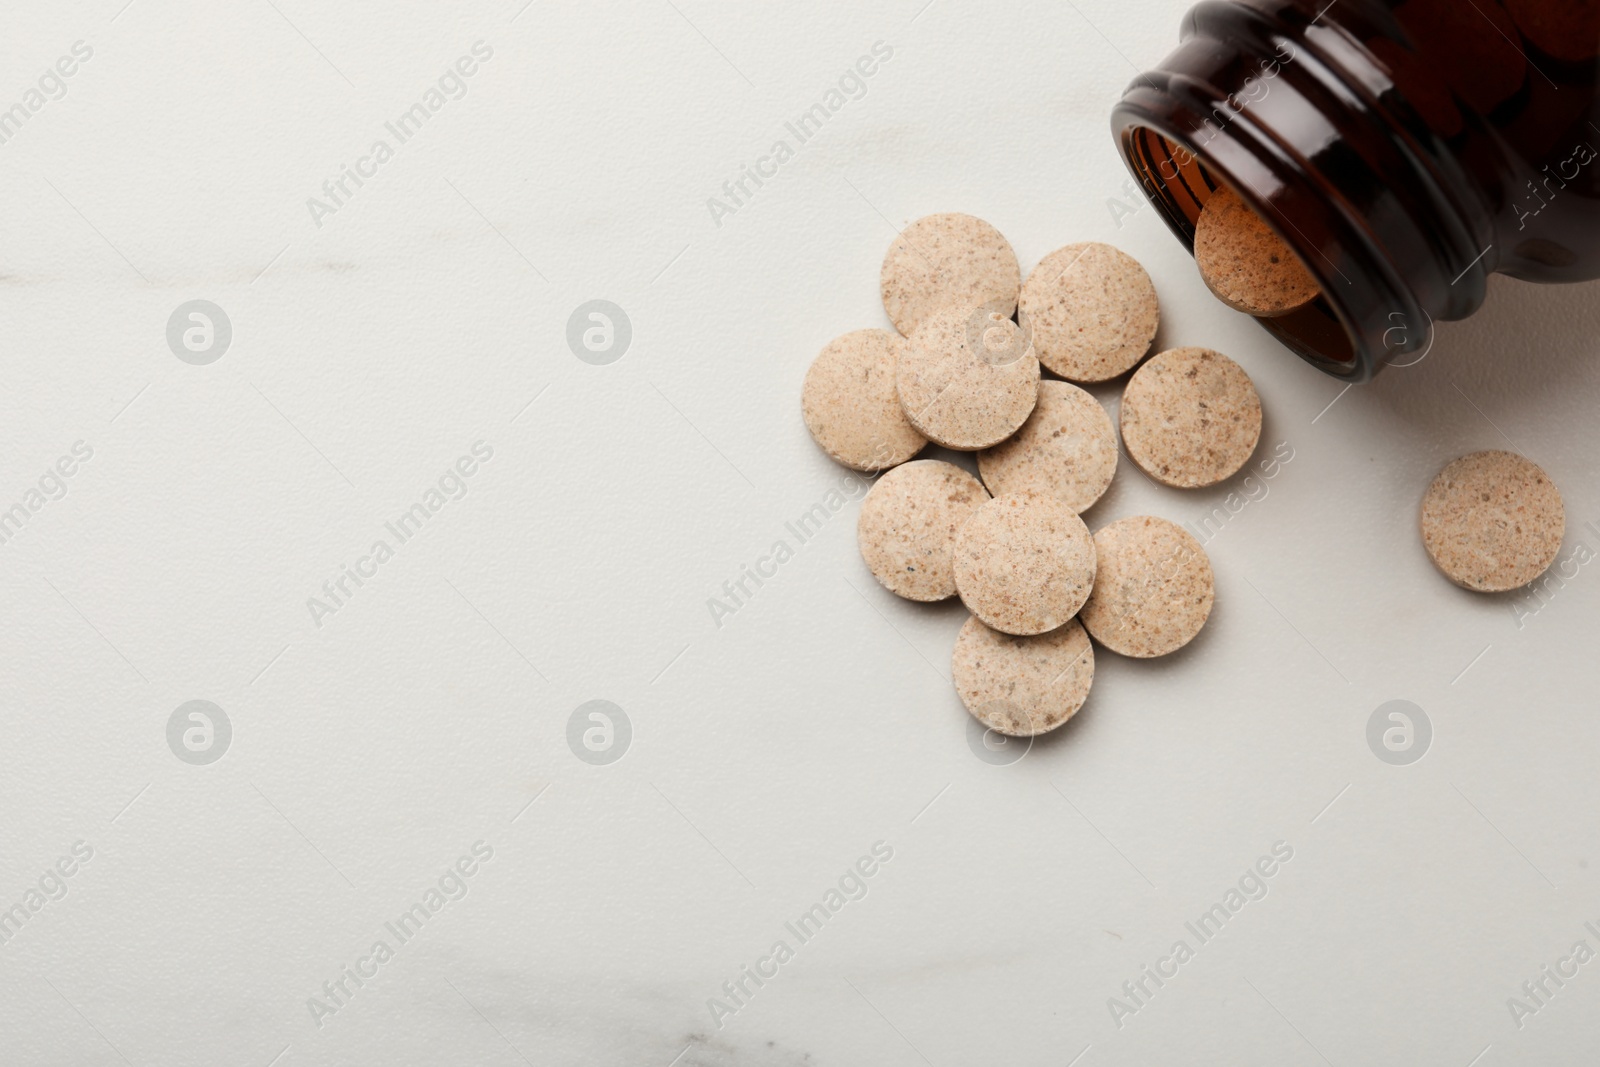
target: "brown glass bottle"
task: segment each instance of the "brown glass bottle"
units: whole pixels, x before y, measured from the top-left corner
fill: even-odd
[[[1430,342],[1433,320],[1465,318],[1483,302],[1488,274],[1496,271],[1532,281],[1565,282],[1600,278],[1600,0],[1205,0],[1185,16],[1180,45],[1159,67],[1135,80],[1113,112],[1112,126],[1127,164],[1176,234],[1192,249],[1195,218],[1220,182],[1232,187],[1289,243],[1322,285],[1322,295],[1306,309],[1261,323],[1312,364],[1346,380],[1365,381],[1384,363],[1404,363]]]

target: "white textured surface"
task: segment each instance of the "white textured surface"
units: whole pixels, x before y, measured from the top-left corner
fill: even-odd
[[[10,905],[79,839],[94,855],[0,950],[0,1063],[13,1064],[817,1064],[1469,1063],[1577,1063],[1590,1055],[1600,1008],[1600,963],[1589,963],[1518,1030],[1506,1000],[1600,922],[1595,646],[1600,567],[1585,565],[1541,607],[1465,593],[1434,573],[1415,532],[1419,495],[1449,458],[1510,442],[1544,467],[1566,496],[1570,554],[1600,550],[1595,414],[1600,392],[1600,288],[1499,284],[1471,323],[1443,326],[1427,360],[1346,394],[1212,298],[1151,209],[1114,223],[1105,201],[1125,194],[1106,119],[1125,82],[1174,43],[1183,2],[1021,3],[980,13],[951,2],[779,7],[650,0],[619,4],[312,5],[300,0],[110,0],[9,9],[0,39],[0,107],[81,39],[94,56],[1,150],[2,507],[81,439],[94,455],[0,552],[0,905]],[[876,270],[895,225],[943,209],[994,221],[1027,266],[1068,241],[1109,240],[1145,263],[1164,303],[1160,344],[1215,346],[1253,374],[1267,411],[1261,452],[1292,456],[1209,541],[1218,601],[1206,632],[1166,662],[1098,657],[1095,690],[1074,722],[1009,767],[978,760],[947,670],[961,609],[908,605],[881,593],[856,556],[853,526],[861,486],[812,446],[798,414],[803,370],[831,336],[881,323]],[[319,230],[304,203],[480,39],[494,57]],[[1278,840],[1294,858],[1120,1030],[1106,1004]],[[705,202],[881,39],[894,56],[746,205],[714,226]],[[480,439],[494,457],[335,614],[314,626],[305,603]],[[494,857],[320,1029],[306,1004],[478,840]],[[834,487],[851,500],[718,627],[706,603]],[[1195,523],[1240,483],[1192,495],[1153,486],[1126,463],[1089,525],[1143,511]],[[625,307],[635,338],[620,362],[591,367],[566,349],[566,317],[591,297]],[[609,767],[581,763],[565,741],[568,715],[594,697],[617,702],[633,722],[632,749]],[[1402,697],[1431,716],[1433,750],[1411,767],[1385,765],[1364,740],[1369,714]],[[209,367],[179,362],[163,336],[174,307],[212,299],[232,317],[233,346]],[[163,733],[174,707],[210,699],[231,717],[232,748],[209,767],[179,762]],[[784,930],[879,840],[894,858],[806,945]],[[782,937],[797,953],[719,1030],[706,1002]]]

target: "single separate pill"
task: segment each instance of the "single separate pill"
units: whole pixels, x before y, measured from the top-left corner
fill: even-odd
[[[1214,574],[1202,545],[1183,528],[1163,518],[1136,516],[1114,522],[1093,535],[1098,568],[1093,592],[1077,616],[1092,637],[1104,646],[1127,657],[1146,658],[1161,656],[1181,648],[1196,636],[1206,622],[1214,601]]]
[[[952,565],[952,552],[957,531],[990,496],[979,481],[963,469],[944,461],[920,460],[899,465],[882,475],[864,498],[857,525],[858,543],[862,557],[880,584],[895,594],[915,601],[936,601],[956,594]]]
[[[993,303],[1007,318],[1015,311],[1021,272],[1012,246],[991,224],[972,216],[958,213],[928,215],[907,225],[887,251],[879,275],[883,305],[897,331],[909,337],[926,317],[947,303],[971,305]]]
[[[959,696],[970,713],[988,729],[1010,736],[1029,737],[1058,728],[1082,707],[1094,680],[1094,653],[1083,627],[1075,619],[1052,631],[1034,636],[1012,636],[995,631],[973,616],[964,625],[958,635],[952,657],[952,677]]]
[[[1055,497],[1079,514],[1097,501],[1111,484],[1117,466],[1118,450],[1111,420],[1102,405],[1091,395],[1074,385],[1052,380],[1041,380],[1035,409],[1016,434],[1000,444],[977,454],[978,469],[986,486],[996,496],[1023,491],[1034,491]]]
[[[1274,317],[1289,314],[1314,300],[1321,293],[1317,282],[1285,241],[1274,233],[1259,215],[1226,187],[1217,189],[1206,202],[1195,224],[1194,255],[1201,277],[1211,292],[1231,308],[1259,317]]]
[[[1097,564],[1093,542],[1084,523],[1072,509],[1052,496],[1029,492],[998,497],[982,505],[957,532],[954,550],[954,580],[964,605],[990,628],[1012,635],[1037,635],[1063,625],[1079,611],[1094,584]]]
[[[900,402],[912,425],[927,438],[948,448],[970,451],[990,447],[1010,436],[1026,420],[1036,404],[1040,374],[1038,361],[1023,331],[994,306],[951,305],[932,313],[915,331],[897,360],[897,385]]]
[[[1156,292],[1147,272],[1136,260],[1111,245],[1093,242],[1069,245],[1047,255],[1029,274],[1018,297],[1019,320],[1030,332],[1041,364],[1061,377],[1077,382],[1098,382],[1117,377],[1134,366],[1148,352],[1158,327],[1159,309]]]
[[[1436,566],[1455,583],[1474,591],[1501,592],[1519,588],[1541,575],[1556,558],[1564,535],[1564,507],[1559,491],[1540,467],[1516,453],[1494,450],[1471,453],[1452,461],[1436,476],[1423,498],[1420,519],[1423,544]]]
[[[1120,422],[1124,447],[1139,467],[1163,484],[1183,489],[1211,486],[1233,475],[1248,461],[1258,442],[1262,418],[1259,397],[1245,370],[1223,354],[1204,348],[1187,347],[1163,351],[1146,362],[1130,379],[1123,393]]]
[[[806,425],[817,442],[833,460],[858,471],[875,471],[898,465],[913,457],[927,441],[910,423],[899,403],[894,367],[905,340],[883,329],[866,329],[845,334],[825,346],[808,369],[802,389],[802,411]]]

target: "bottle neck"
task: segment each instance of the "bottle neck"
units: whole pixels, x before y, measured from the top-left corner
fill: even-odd
[[[1221,183],[1233,188],[1293,248],[1322,286],[1322,296],[1299,312],[1261,322],[1291,349],[1330,374],[1352,381],[1368,380],[1385,362],[1401,363],[1430,342],[1432,321],[1465,317],[1481,305],[1489,275],[1507,253],[1496,192],[1482,181],[1485,171],[1499,181],[1511,168],[1492,135],[1474,138],[1466,165],[1438,128],[1438,114],[1428,114],[1427,80],[1401,86],[1407,66],[1382,54],[1400,36],[1386,6],[1347,0],[1333,13],[1289,0],[1248,4],[1208,0],[1194,8],[1184,23],[1181,45],[1160,67],[1135,81],[1113,113],[1113,126],[1126,162],[1174,232],[1192,249],[1195,221],[1205,200]]]

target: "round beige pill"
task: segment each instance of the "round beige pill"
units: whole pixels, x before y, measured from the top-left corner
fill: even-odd
[[[996,496],[1025,491],[1039,492],[1057,498],[1079,514],[1098,500],[1113,481],[1119,454],[1110,416],[1094,397],[1070,383],[1041,379],[1035,409],[1015,435],[1000,444],[977,454],[978,469],[986,486]]]
[[[1259,317],[1275,317],[1291,313],[1315,299],[1320,293],[1319,285],[1287,243],[1275,233],[1259,215],[1226,186],[1213,193],[1206,202],[1195,224],[1194,255],[1201,277],[1211,292],[1231,308]]]
[[[957,212],[926,216],[907,225],[887,251],[881,267],[880,280],[883,305],[897,331],[909,337],[926,317],[945,304],[975,305],[993,303],[1005,318],[1015,311],[1021,272],[1012,246],[992,225],[975,217]]]
[[[1540,576],[1556,558],[1564,535],[1564,507],[1559,491],[1540,467],[1516,453],[1492,450],[1470,453],[1448,464],[1433,481],[1424,496],[1421,509],[1421,533],[1427,553],[1446,577],[1469,590],[1498,593],[1518,588]]]
[[[1029,274],[1018,297],[1019,321],[1030,331],[1040,362],[1054,373],[1075,382],[1098,382],[1117,377],[1133,367],[1148,351],[1156,333],[1159,316],[1157,296],[1149,275],[1136,260],[1109,244],[1090,242],[1069,245],[1047,255]]]
[[[1012,636],[995,631],[973,616],[964,625],[958,635],[952,657],[952,677],[959,696],[970,713],[988,729],[1010,736],[1032,737],[1059,727],[1083,706],[1094,678],[1094,653],[1083,628],[1075,619],[1052,631],[1034,636]]]
[[[828,343],[809,367],[802,389],[802,412],[806,424],[816,442],[833,460],[857,471],[878,471],[907,461],[923,447],[927,440],[911,425],[900,406],[895,379],[896,361],[906,342],[897,335],[882,329],[865,329],[846,334]]]
[[[1123,443],[1130,458],[1156,480],[1179,489],[1211,486],[1233,475],[1248,461],[1258,443],[1262,418],[1259,397],[1245,370],[1223,354],[1205,348],[1187,347],[1163,351],[1146,362],[1130,379],[1123,393],[1120,416]]]
[[[1077,617],[1095,640],[1113,651],[1138,659],[1164,655],[1184,646],[1198,634],[1207,620],[1214,601],[1214,574],[1204,549],[1192,535],[1169,520],[1148,516],[1136,516],[1117,521],[1099,530],[1094,537],[1098,568],[1093,591]]]
[[[944,307],[928,317],[913,334],[897,363],[897,386],[900,403],[912,426],[932,441],[949,448],[969,451],[992,447],[1019,429],[1036,404],[1040,374],[1038,360],[1020,327],[991,307],[961,305]]]
[[[864,498],[857,525],[858,543],[862,557],[880,584],[898,596],[917,601],[938,601],[956,593],[952,565],[952,553],[957,531],[990,496],[979,481],[961,468],[943,461],[919,460],[900,465],[883,474]]]
[[[1063,625],[1079,611],[1094,584],[1097,565],[1093,542],[1084,523],[1072,509],[1055,498],[1032,492],[997,497],[980,507],[958,531],[954,549],[954,582],[965,606],[989,627],[1014,636],[1040,634]]]
[[[938,310],[919,325],[899,358],[894,376],[906,417],[927,440],[959,451],[975,451],[1002,442],[1022,426],[1038,401],[1038,359],[1018,325],[990,307],[949,306]]]

